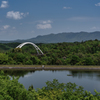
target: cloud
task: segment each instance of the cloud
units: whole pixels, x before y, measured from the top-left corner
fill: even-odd
[[[90,29],[95,30],[100,29],[100,27],[95,27],[95,26]]]
[[[3,29],[7,29],[11,26],[9,25],[5,25],[4,24]]]
[[[51,21],[49,20],[45,21],[42,21],[43,24],[51,23]]]
[[[4,31],[8,29],[10,26],[11,25],[5,25],[0,27],[0,31]]]
[[[70,7],[63,7],[63,9],[73,9]]]
[[[21,13],[17,11],[18,12],[10,11],[8,12],[7,13],[7,18],[12,18],[16,20],[21,19],[30,13],[26,12],[28,13]]]
[[[52,28],[51,23],[53,22],[49,20],[46,21],[40,21],[40,24],[37,24],[37,29],[48,29]]]
[[[100,2],[96,4],[94,5],[96,6],[100,6]]]
[[[37,29],[47,29],[52,28],[51,24],[38,24],[37,27]]]
[[[2,3],[0,7],[1,8],[7,8],[8,6],[8,2],[6,1],[2,1]]]
[[[12,29],[17,29],[14,27],[12,27]]]

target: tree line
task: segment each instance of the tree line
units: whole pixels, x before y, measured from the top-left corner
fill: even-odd
[[[26,45],[21,48],[14,48],[20,44],[21,43],[12,43],[0,44],[0,64],[11,65],[11,64],[18,65],[18,64],[21,65],[21,64],[26,65],[100,65],[100,41],[96,39],[95,40],[91,40],[79,42],[69,43],[65,42],[61,43],[53,43],[45,44],[39,43],[41,44],[35,44],[43,51],[44,55],[37,55],[37,52],[35,48],[31,45]]]

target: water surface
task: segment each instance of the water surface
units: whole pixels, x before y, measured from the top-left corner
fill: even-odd
[[[94,89],[96,89],[99,93],[100,91],[100,71],[91,71],[87,70],[89,71],[84,70],[86,71],[80,70],[82,71],[72,70],[73,71],[69,70],[4,70],[4,72],[5,74],[10,76],[11,78],[14,74],[14,76],[18,76],[20,77],[18,81],[22,84],[23,84],[26,89],[28,90],[29,86],[32,85],[34,85],[32,86],[36,89],[39,88],[43,88],[41,87],[46,86],[46,83],[45,82],[49,81],[53,81],[53,79],[59,79],[57,80],[61,83],[66,83],[70,82],[75,83],[79,86],[83,86],[85,88],[83,89],[89,91],[94,94]]]
[[[95,88],[99,93],[100,91],[100,72],[96,71],[98,72],[90,71],[76,71],[60,70],[56,70],[54,71],[50,70],[46,71],[48,70],[44,71],[46,70],[42,70],[40,71],[29,72],[25,75],[20,77],[18,81],[24,85],[27,90],[28,90],[29,86],[32,85],[34,85],[32,86],[36,89],[39,88],[43,88],[41,87],[46,86],[46,83],[44,82],[49,81],[53,81],[53,79],[59,79],[57,80],[61,83],[66,83],[70,82],[75,83],[80,86],[82,86],[85,88],[83,89],[89,91],[94,94],[93,90],[94,91]]]

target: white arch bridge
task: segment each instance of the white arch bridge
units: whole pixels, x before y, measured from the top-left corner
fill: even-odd
[[[20,48],[27,44],[30,44],[34,46],[38,54],[39,54],[39,50],[43,56],[43,54],[44,54],[38,46],[31,42],[25,42],[21,44],[16,47],[16,48]]]

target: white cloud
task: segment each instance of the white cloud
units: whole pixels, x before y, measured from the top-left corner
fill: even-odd
[[[4,31],[8,29],[10,26],[11,25],[3,25],[5,26],[0,26],[0,31]]]
[[[90,29],[95,30],[100,29],[100,27],[95,27],[95,26]]]
[[[49,20],[46,21],[40,21],[40,24],[37,24],[37,29],[48,29],[52,28],[51,23],[53,22]]]
[[[100,6],[100,2],[96,4],[94,5],[96,6]]]
[[[37,29],[47,29],[52,28],[51,24],[38,24],[37,27]]]
[[[63,7],[63,9],[73,9],[70,7]]]
[[[3,29],[7,29],[11,26],[9,25],[5,25],[4,24]]]
[[[42,21],[43,24],[51,23],[53,21],[48,20],[46,21]]]
[[[8,6],[8,2],[6,1],[2,1],[2,3],[0,7],[1,8],[7,8]]]
[[[17,11],[18,12],[10,11],[8,12],[7,13],[7,18],[12,18],[16,20],[21,19],[30,13],[26,12],[28,13],[21,13]]]

